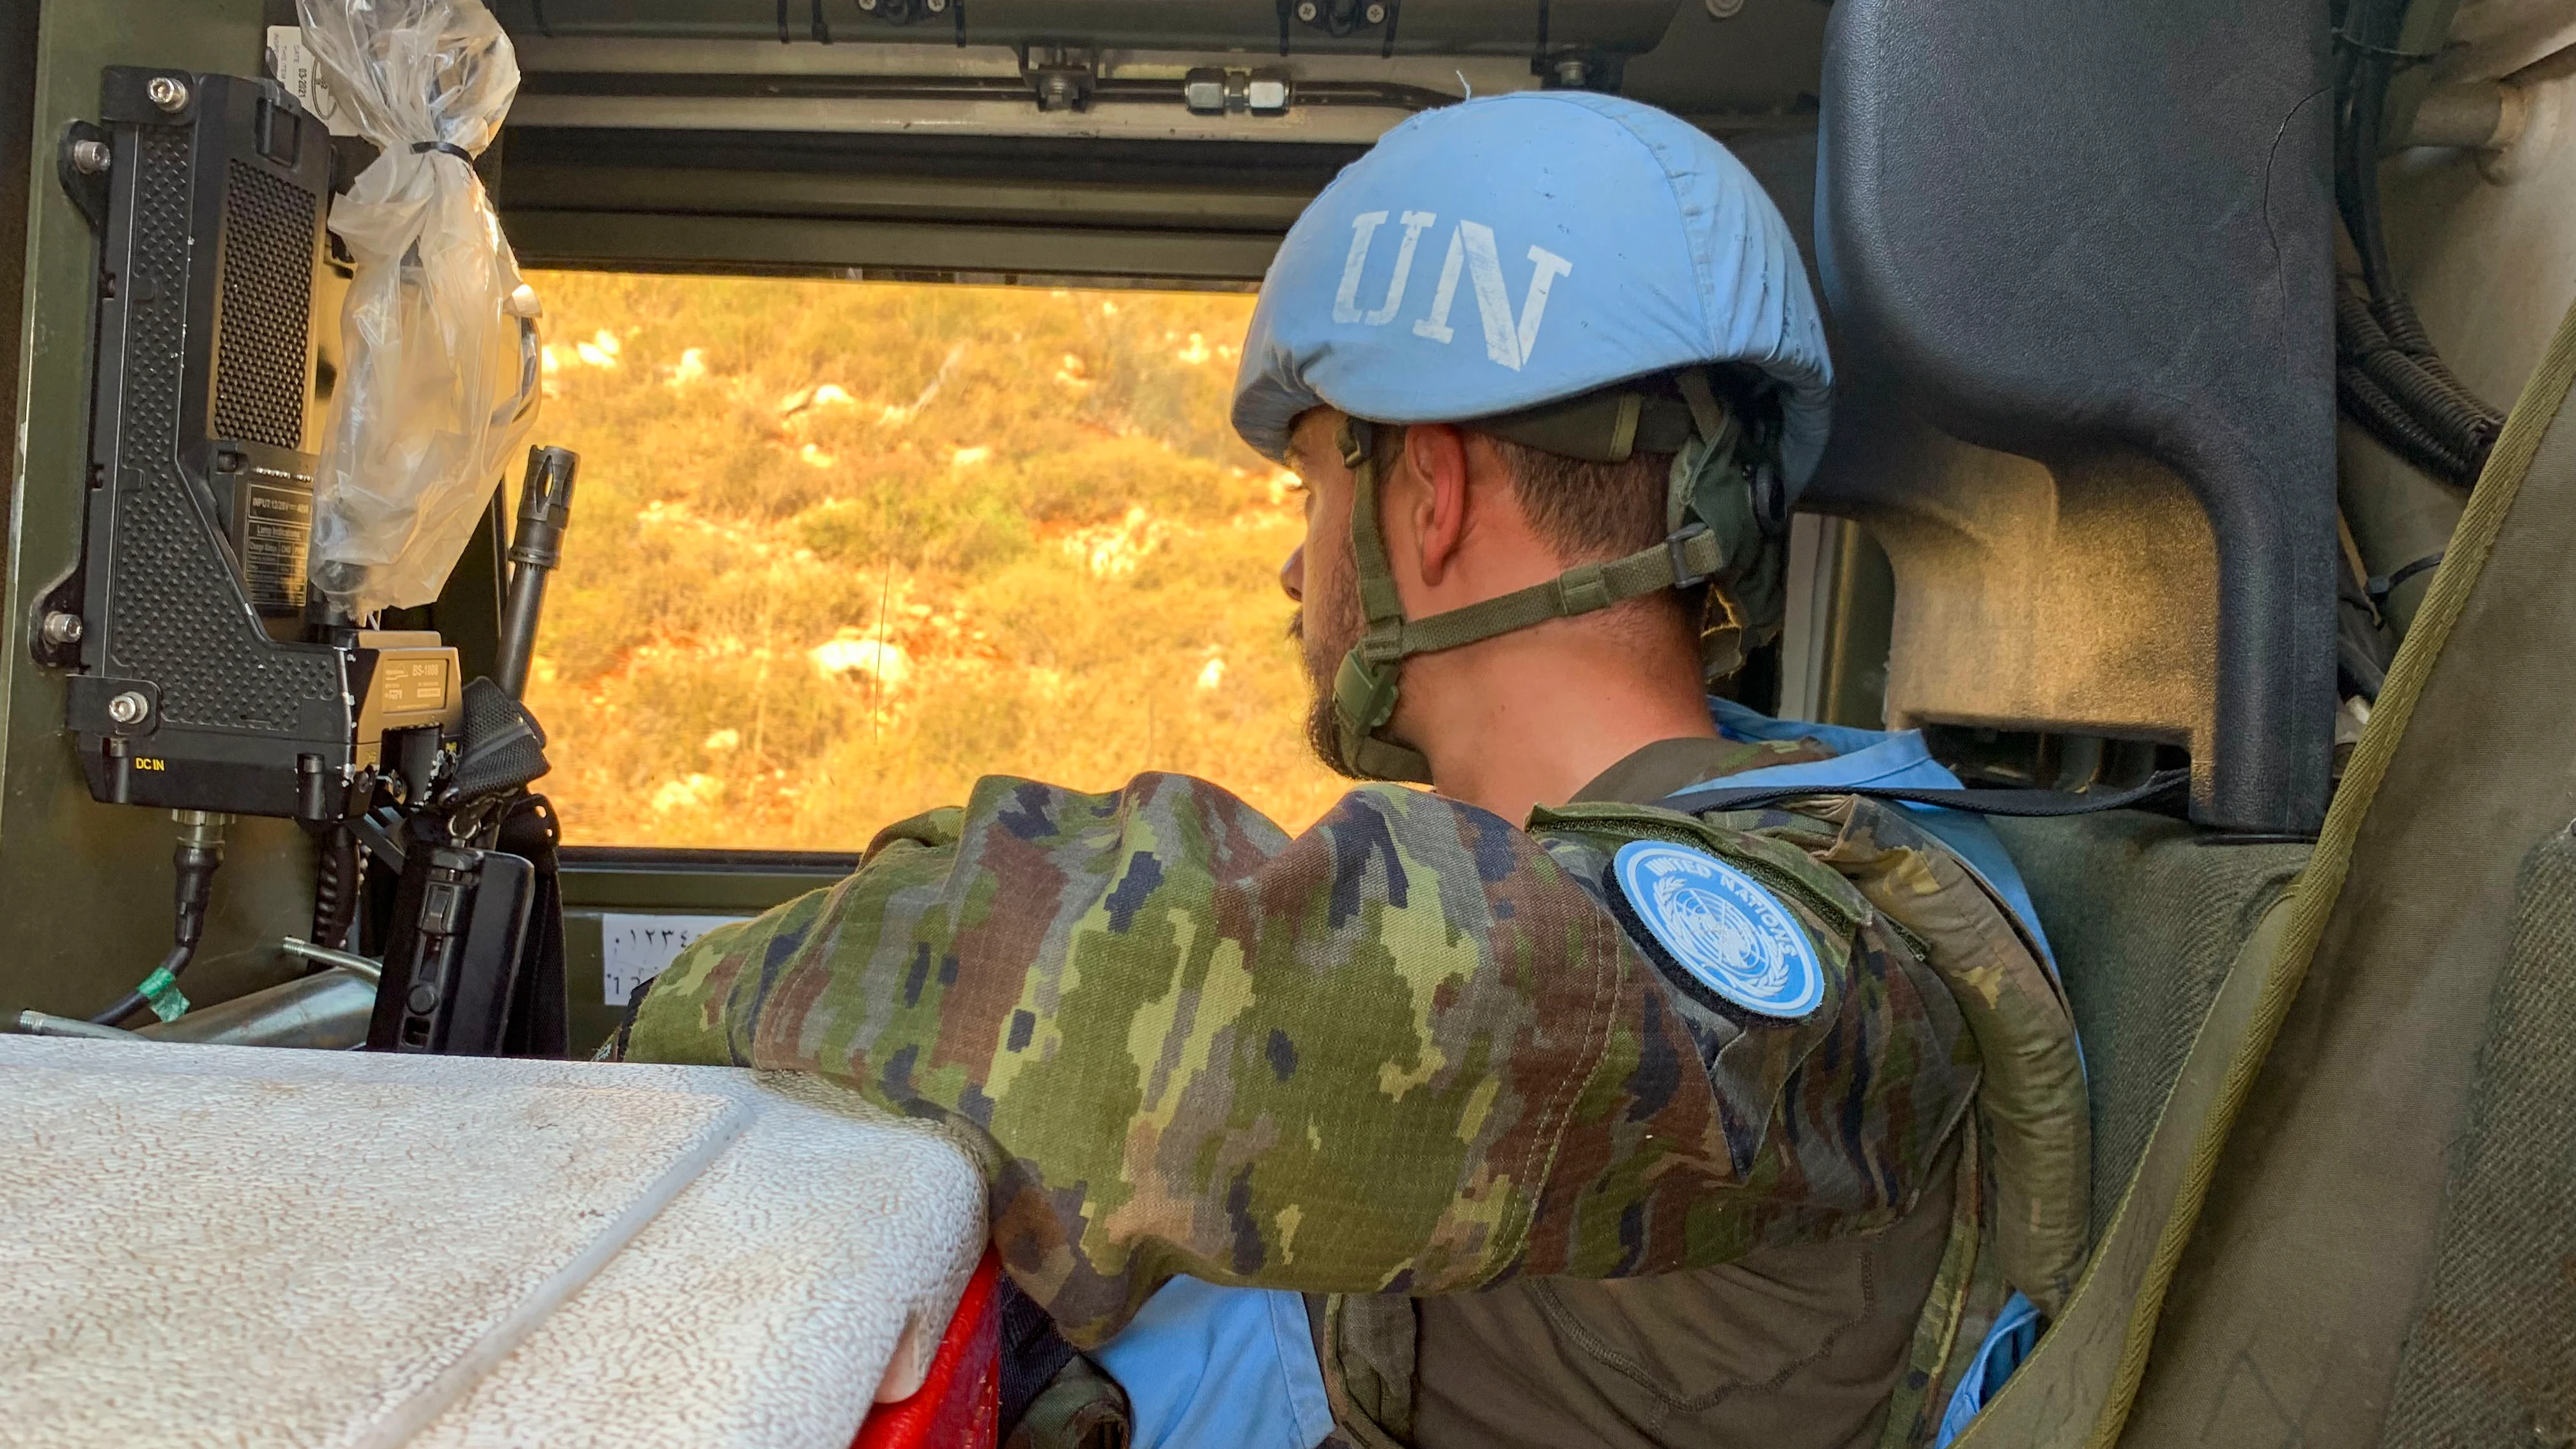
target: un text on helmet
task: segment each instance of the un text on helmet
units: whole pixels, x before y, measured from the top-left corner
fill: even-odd
[[[1515,319],[1493,229],[1482,223],[1461,218],[1452,229],[1445,258],[1427,314],[1412,323],[1413,334],[1445,345],[1455,337],[1448,321],[1462,269],[1471,280],[1489,359],[1517,372],[1532,356],[1554,280],[1572,273],[1571,261],[1532,244],[1526,253],[1534,271]],[[1419,240],[1438,220],[1433,213],[1407,210],[1400,217],[1401,235],[1384,299],[1375,309],[1361,310],[1360,287],[1377,231],[1388,221],[1389,212],[1375,209],[1352,218],[1353,235],[1331,315],[1336,323],[1382,326],[1393,320],[1402,306]]]

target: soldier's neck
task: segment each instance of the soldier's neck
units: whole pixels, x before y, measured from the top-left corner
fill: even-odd
[[[1519,823],[1534,805],[1558,805],[1631,753],[1661,740],[1715,737],[1691,644],[1680,637],[1642,639],[1606,619],[1562,620],[1446,653],[1417,656],[1406,663],[1397,729],[1430,759],[1435,789]]]

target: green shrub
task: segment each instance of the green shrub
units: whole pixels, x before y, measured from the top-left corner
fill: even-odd
[[[1206,774],[1295,829],[1312,819],[1341,789],[1303,750],[1305,693],[1274,572],[1300,534],[1295,497],[1231,433],[1225,410],[1249,297],[563,273],[532,277],[547,303],[550,367],[541,437],[584,454],[566,565],[551,593],[531,700],[558,743],[548,785],[574,842],[854,850],[888,821],[961,798],[978,775],[1010,772],[1098,790],[1148,768]]]

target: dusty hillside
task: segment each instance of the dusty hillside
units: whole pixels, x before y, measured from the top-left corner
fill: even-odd
[[[1299,535],[1293,482],[1232,438],[1224,406],[1250,298],[774,280],[539,274],[551,338],[541,440],[576,448],[584,460],[564,572],[551,595],[530,700],[558,742],[546,785],[576,843],[856,850],[884,823],[962,798],[977,776],[1002,772],[1103,789],[1147,768],[1204,774],[1296,829],[1339,791],[1300,743],[1304,693],[1274,572]]]

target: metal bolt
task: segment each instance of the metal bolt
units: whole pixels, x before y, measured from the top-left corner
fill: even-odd
[[[1745,0],[1704,0],[1704,6],[1707,13],[1712,19],[1722,20],[1731,18],[1740,13]]]
[[[140,692],[128,690],[115,696],[108,703],[107,712],[111,720],[120,725],[130,725],[138,723],[149,717],[152,709],[148,698]]]
[[[865,12],[875,12],[878,7],[878,0],[857,0],[858,8]]]
[[[948,7],[949,0],[924,0],[926,12],[935,15],[944,13]]]
[[[1314,0],[1301,0],[1296,9],[1297,18],[1302,22],[1309,23],[1315,22],[1319,13],[1318,7]]]
[[[41,635],[47,642],[56,645],[70,645],[80,641],[85,632],[84,621],[76,614],[65,611],[54,611],[45,614],[40,627]]]
[[[1554,68],[1556,76],[1562,85],[1569,88],[1581,88],[1586,84],[1589,74],[1589,68],[1586,62],[1579,58],[1567,58],[1557,62]]]
[[[1287,80],[1276,78],[1254,77],[1248,81],[1245,92],[1248,109],[1257,114],[1273,114],[1286,111],[1289,101],[1289,86]]]
[[[147,85],[146,94],[151,103],[162,112],[174,114],[186,108],[190,100],[190,90],[186,83],[174,76],[155,76]]]
[[[1371,3],[1365,7],[1364,15],[1366,23],[1370,25],[1382,24],[1386,20],[1387,8],[1383,3]]]
[[[104,173],[111,167],[112,155],[110,147],[104,142],[85,139],[74,142],[69,153],[73,169],[83,174],[92,175]]]

